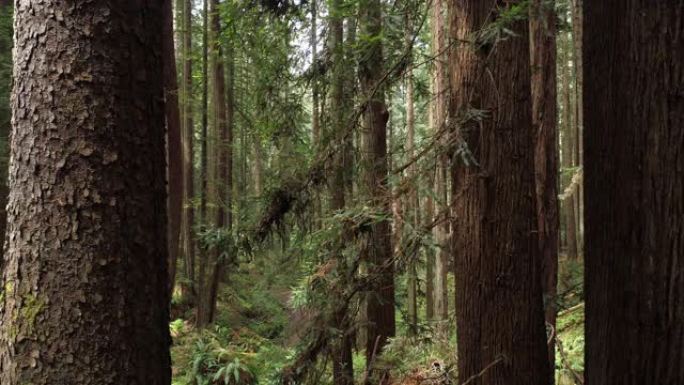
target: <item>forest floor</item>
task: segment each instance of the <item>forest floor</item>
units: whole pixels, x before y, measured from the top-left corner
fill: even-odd
[[[231,384],[252,385],[278,385],[280,371],[295,355],[300,341],[306,332],[304,327],[307,315],[305,310],[296,310],[302,302],[302,288],[307,276],[285,261],[281,264],[267,266],[255,261],[236,268],[220,294],[216,323],[200,333],[194,326],[192,311],[188,310],[171,322],[173,371],[173,385],[227,385]],[[392,339],[378,364],[387,369],[392,379],[392,385],[406,385],[430,383],[425,381],[439,376],[455,379],[455,332],[447,340],[433,339],[428,329],[419,340],[403,337]],[[560,299],[557,332],[562,350],[557,349],[556,368],[557,383],[561,385],[575,384],[583,372],[584,330],[584,308],[580,293],[581,273],[575,264],[566,262],[561,267],[566,273],[561,275],[559,285]],[[319,376],[314,383],[322,385],[331,384],[330,362],[324,358],[315,372]],[[354,353],[354,365],[358,383],[362,380],[365,360],[364,354]],[[183,304],[174,304],[174,312],[177,316]],[[401,324],[402,318],[398,312],[398,330],[406,329]]]

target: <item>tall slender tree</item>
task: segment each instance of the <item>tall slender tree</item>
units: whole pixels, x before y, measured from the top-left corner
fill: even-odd
[[[345,122],[345,64],[343,13],[342,0],[333,0],[330,4],[328,20],[330,34],[329,43],[329,50],[331,54],[332,71],[329,110],[330,117],[328,126],[329,130],[328,141],[336,141],[338,136],[344,130]],[[354,381],[352,350],[353,337],[349,332],[346,324],[347,314],[336,314],[336,325],[340,330],[340,337],[334,342],[333,351],[333,381],[335,385],[351,385]],[[346,205],[345,198],[346,189],[344,164],[345,150],[335,152],[330,179],[328,186],[330,193],[330,208],[334,211],[343,211]],[[341,276],[345,277],[347,265],[343,255],[336,256]],[[346,233],[342,236],[346,238]]]
[[[585,33],[583,38],[585,143],[586,231],[585,284],[586,306],[586,379],[589,384],[623,385],[684,383],[684,267],[681,261],[684,238],[684,124],[684,78],[682,21],[684,17],[684,1],[669,1],[646,4],[637,0],[586,1],[583,11]]]
[[[224,56],[224,49],[221,45],[219,40],[221,29],[219,10],[219,0],[210,0],[209,16],[210,20],[209,42],[210,54],[210,70],[212,83],[213,131],[212,151],[214,162],[211,178],[211,197],[213,201],[212,217],[212,226],[218,231],[224,231],[230,236],[232,225],[232,126],[233,120],[232,89],[229,93],[231,98],[227,98]],[[200,288],[200,303],[197,323],[203,326],[214,321],[218,289],[226,260],[220,245],[211,245],[210,255],[207,261],[208,274],[204,280],[205,286]],[[230,79],[229,87],[232,87],[232,79]],[[230,71],[232,76],[232,62]]]
[[[394,267],[391,243],[390,224],[387,218],[391,215],[387,197],[388,183],[387,127],[389,113],[385,103],[385,94],[381,83],[384,76],[384,65],[382,41],[380,37],[383,29],[382,14],[382,3],[378,0],[367,0],[360,6],[361,20],[360,27],[364,40],[359,53],[359,65],[358,72],[361,94],[364,101],[363,136],[363,151],[365,158],[363,162],[363,183],[366,197],[382,218],[372,223],[364,253],[372,283],[372,287],[366,301],[368,322],[366,346],[367,362],[370,370],[374,357],[381,352],[388,338],[395,335]]]
[[[414,158],[415,136],[415,95],[413,73],[413,36],[414,36],[412,16],[409,3],[407,3],[405,13],[405,43],[408,54],[408,65],[405,76],[406,90],[405,100],[406,106],[406,126],[407,134],[406,155],[409,160]],[[418,334],[418,306],[417,308],[418,283],[416,262],[417,256],[411,255],[408,266],[407,299],[408,304],[407,309],[409,333],[414,336]],[[415,187],[411,186],[408,194],[405,212],[410,221],[412,228],[417,229],[420,225],[418,193]],[[408,177],[413,179],[416,175],[416,166],[414,162],[408,169]]]
[[[583,154],[582,147],[584,122],[583,111],[583,67],[582,50],[583,28],[583,21],[582,14],[583,0],[571,0],[573,38],[574,84],[574,120],[575,136],[574,161],[576,166],[582,169],[583,165]],[[584,188],[583,183],[579,183],[575,200],[577,224],[578,253],[582,254],[584,242],[584,217],[583,213],[584,201]]]
[[[170,385],[169,335],[163,85],[162,64],[162,2],[43,1],[39,2],[17,2],[15,25],[16,59],[14,66],[15,84],[12,98],[13,124],[8,232],[8,243],[3,270],[0,345],[0,384],[72,384],[76,385],[127,384]]]
[[[312,104],[311,120],[312,144],[315,149],[319,149],[321,145],[320,105],[320,95],[319,84],[320,70],[317,46],[318,44],[318,28],[317,21],[318,7],[317,0],[312,0],[310,4],[311,10],[311,27],[310,36],[311,58],[312,62],[311,67],[311,82]],[[320,221],[319,219],[322,214],[322,204],[320,194],[316,194],[312,198],[314,221],[314,227],[320,228]]]
[[[533,129],[536,136],[535,155],[535,170],[537,221],[537,228],[541,262],[542,288],[544,295],[546,323],[553,329],[548,346],[548,355],[551,368],[555,367],[555,333],[557,309],[556,304],[558,273],[559,225],[558,182],[558,153],[556,73],[556,18],[553,1],[533,0],[530,9],[530,37],[532,100],[532,117]]]
[[[181,124],[179,107],[178,86],[174,40],[174,17],[172,0],[163,0],[163,36],[162,47],[164,63],[164,87],[166,127],[167,171],[168,195],[167,204],[168,208],[169,290],[172,291],[175,283],[176,269],[179,253],[179,243],[182,207],[183,181],[181,138]]]
[[[432,81],[433,96],[432,101],[432,131],[438,143],[438,150],[435,174],[435,215],[434,219],[437,223],[433,230],[435,241],[439,248],[434,259],[434,290],[433,294],[434,312],[434,318],[439,334],[444,336],[448,329],[448,289],[447,284],[449,247],[448,243],[449,223],[447,219],[446,211],[450,207],[447,196],[448,155],[446,151],[447,136],[445,123],[447,104],[447,94],[448,90],[446,72],[445,32],[442,0],[434,0],[432,4],[431,24],[432,50],[435,60],[433,69],[434,73]]]
[[[576,190],[573,184],[573,178],[575,167],[575,116],[573,106],[573,92],[572,87],[573,79],[573,75],[571,67],[572,59],[572,39],[569,33],[566,36],[561,58],[562,62],[561,74],[562,88],[562,111],[563,111],[561,140],[562,148],[561,156],[563,171],[563,184],[564,190],[568,190],[562,203],[564,216],[565,228],[565,236],[566,252],[569,259],[574,260],[578,259],[577,218],[577,214],[575,206],[576,196]]]
[[[456,299],[458,340],[458,371],[461,383],[477,377],[477,384],[545,385],[550,383],[551,377],[548,366],[536,228],[534,165],[534,133],[532,129],[529,55],[519,55],[529,51],[528,25],[526,19],[507,17],[519,9],[519,2],[450,0],[451,40],[461,43],[451,49],[450,68],[451,84],[453,88],[450,123],[461,140],[461,162],[455,164],[452,185],[456,187],[455,222]],[[515,31],[516,37],[497,39],[497,34],[485,33],[490,28],[504,28]],[[484,116],[477,114],[474,110],[488,112]]]
[[[204,229],[208,223],[207,200],[207,192],[209,183],[208,144],[209,137],[208,118],[208,111],[209,95],[208,86],[209,80],[208,76],[209,56],[209,12],[208,5],[209,0],[203,0],[202,17],[203,15],[202,42],[202,77],[201,126],[200,171],[201,175],[200,188],[200,211],[201,225]],[[197,322],[198,326],[203,327],[208,323],[208,312],[206,306],[206,302],[203,298],[206,284],[207,267],[208,263],[207,252],[205,246],[200,244],[198,263],[197,289],[198,295],[196,314]]]
[[[183,182],[181,232],[181,249],[184,257],[185,277],[188,283],[186,293],[191,295],[195,293],[195,234],[193,229],[195,222],[195,209],[193,201],[195,197],[194,164],[194,132],[193,99],[193,60],[192,47],[193,23],[192,18],[193,0],[181,0],[182,10],[181,50],[182,72],[181,95],[182,123],[181,127],[182,139],[182,174]]]

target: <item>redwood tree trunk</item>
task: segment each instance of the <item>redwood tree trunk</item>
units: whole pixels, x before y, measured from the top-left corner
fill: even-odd
[[[571,89],[572,77],[572,72],[568,62],[572,56],[572,39],[568,36],[567,43],[564,50],[563,61],[562,81],[563,87],[563,124],[562,126],[563,130],[561,140],[562,144],[562,148],[563,184],[564,190],[572,187],[573,171],[575,165],[574,161],[575,145],[574,111],[572,105],[573,98]],[[575,207],[576,193],[576,189],[573,188],[563,201],[563,207],[565,224],[566,246],[567,257],[575,261],[578,257],[577,222],[577,217]]]
[[[208,51],[209,17],[208,4],[209,0],[203,0],[202,14],[203,18],[202,45],[202,78],[201,125],[200,172],[201,176],[200,189],[200,223],[203,227],[208,224],[207,203],[209,174],[208,165],[208,77]],[[207,317],[206,302],[202,298],[204,289],[206,285],[206,275],[208,264],[207,251],[204,245],[200,245],[199,250],[197,284],[197,289],[198,297],[197,301],[196,318],[197,325],[201,327],[205,326]]]
[[[558,266],[559,228],[558,179],[558,152],[556,82],[556,48],[555,37],[556,33],[554,3],[540,0],[534,0],[531,7],[530,22],[532,101],[533,106],[532,113],[533,130],[536,136],[535,159],[535,171],[538,239],[541,259],[542,287],[544,298],[546,323],[552,327],[555,335],[557,309],[556,302]],[[555,339],[552,335],[548,344],[548,355],[551,369],[555,367]]]
[[[337,135],[344,130],[345,120],[345,82],[344,33],[341,0],[333,0],[330,4],[331,15],[329,17],[330,45],[332,68],[331,90],[329,103],[330,107],[329,134],[330,140],[335,140]],[[342,335],[333,342],[333,385],[353,385],[354,381],[353,363],[352,354],[353,336],[349,333],[346,313],[336,314],[336,326]],[[345,209],[345,198],[346,184],[344,164],[345,150],[339,150],[334,156],[328,187],[331,195],[330,206],[331,211],[341,211]],[[346,270],[348,265],[344,255],[337,255],[337,268],[340,272],[340,279],[347,280]],[[347,234],[342,234],[343,242],[349,242]]]
[[[410,160],[414,158],[415,136],[415,126],[414,87],[413,71],[411,67],[413,64],[413,29],[411,15],[408,11],[405,17],[405,43],[409,52],[409,66],[406,71],[405,77],[406,85],[406,128],[407,132],[406,145],[406,158]],[[417,297],[418,291],[417,266],[416,266],[418,255],[411,255],[408,267],[407,292],[407,313],[409,334],[415,337],[418,333],[418,318]],[[412,187],[407,196],[407,201],[405,205],[405,218],[410,222],[413,229],[417,229],[420,225],[418,195],[417,189]],[[412,164],[408,169],[408,177],[412,179],[416,177],[416,165]],[[401,237],[399,237],[399,247],[401,247]]]
[[[232,122],[233,118],[232,101],[232,91],[230,97],[230,112],[228,109],[223,49],[220,45],[219,38],[220,29],[219,0],[210,0],[210,16],[211,78],[213,86],[212,101],[215,115],[213,121],[215,127],[214,131],[217,139],[213,144],[213,152],[216,163],[212,169],[214,173],[212,177],[212,196],[216,207],[212,211],[214,215],[213,224],[216,230],[226,230],[229,235],[232,224],[231,206],[232,198]],[[225,260],[221,255],[223,251],[216,244],[211,248],[208,263],[209,273],[205,280],[205,287],[201,287],[200,310],[197,322],[201,326],[205,326],[214,321],[217,300],[218,288],[225,264]]]
[[[622,385],[653,384],[671,385],[684,383],[684,266],[681,261],[684,245],[684,89],[684,34],[681,29],[684,18],[684,1],[645,2],[633,0],[587,1],[584,5],[584,97],[585,136],[586,240],[586,376],[588,384]]]
[[[472,162],[455,164],[454,196],[460,197],[455,204],[456,266],[456,296],[458,343],[458,370],[460,383],[476,375],[479,385],[549,385],[551,377],[548,366],[536,228],[534,164],[534,133],[532,129],[529,56],[519,54],[529,51],[528,22],[521,20],[508,25],[519,36],[500,41],[489,47],[463,43],[453,47],[450,68],[453,91],[452,118],[464,121],[459,132],[472,154]],[[507,12],[499,1],[451,0],[451,35],[458,41],[466,41],[470,34],[497,17],[497,12]],[[475,108],[489,112],[481,121],[467,120],[467,108]]]
[[[195,223],[195,209],[192,201],[195,197],[194,180],[194,144],[193,91],[192,26],[192,0],[182,0],[183,5],[182,34],[181,46],[183,67],[182,102],[182,138],[183,186],[181,232],[181,247],[185,263],[185,274],[189,284],[185,294],[195,295],[195,235],[193,227]]]
[[[385,102],[384,92],[380,83],[384,75],[382,44],[379,38],[382,32],[382,7],[379,0],[370,0],[362,7],[361,26],[363,35],[371,37],[359,54],[360,61],[358,72],[362,97],[367,99],[364,116],[363,138],[364,154],[364,190],[372,206],[387,218],[391,215],[390,204],[387,194],[389,190],[388,178],[387,125],[389,114]],[[387,219],[375,221],[371,226],[368,243],[364,251],[372,284],[371,292],[366,300],[368,322],[366,346],[367,363],[371,366],[372,356],[380,354],[388,338],[394,336],[395,330],[394,268],[391,243],[390,223]]]
[[[0,347],[0,382],[4,385],[35,384],[111,385],[128,384],[170,385],[168,292],[163,85],[162,66],[162,3],[145,1],[49,1],[17,2],[15,81],[12,102],[14,117],[11,156],[8,243],[3,272]]]
[[[181,125],[178,98],[178,86],[174,42],[173,19],[173,7],[172,0],[163,0],[163,37],[162,46],[164,65],[163,69],[166,124],[167,167],[168,195],[167,205],[168,211],[169,289],[172,293],[175,282],[176,270],[179,252],[179,241],[182,209],[183,177],[181,142]]]
[[[448,332],[448,276],[449,238],[449,223],[446,219],[445,214],[449,207],[447,186],[448,170],[448,154],[446,154],[443,146],[447,143],[447,136],[445,130],[445,125],[448,87],[446,75],[446,55],[444,51],[445,46],[444,5],[443,0],[434,0],[432,6],[432,46],[433,54],[436,58],[432,83],[433,91],[432,129],[438,143],[439,152],[437,159],[434,184],[436,197],[434,218],[438,223],[434,228],[435,242],[439,248],[434,259],[434,284],[433,289],[434,319],[438,333],[442,337],[446,337]]]

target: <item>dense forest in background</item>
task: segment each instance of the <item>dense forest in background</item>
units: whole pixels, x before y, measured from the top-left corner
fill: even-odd
[[[585,0],[312,0],[18,1],[0,0],[0,230],[5,236],[0,295],[0,384],[88,384],[213,385],[217,384],[446,385],[684,384],[684,105],[684,1]]]

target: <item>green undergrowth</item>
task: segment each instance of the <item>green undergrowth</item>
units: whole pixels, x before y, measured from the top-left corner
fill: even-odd
[[[557,377],[569,379],[573,378],[572,371],[581,375],[584,371],[584,302],[577,305],[560,313],[557,322],[557,328],[559,340],[559,345],[556,350],[556,371]]]
[[[288,306],[290,280],[282,276],[297,276],[296,271],[291,274],[275,274],[276,270],[288,271],[287,266],[266,266],[255,263],[248,263],[243,265],[229,277],[230,281],[223,285],[224,290],[220,293],[215,324],[202,331],[195,330],[192,320],[194,315],[190,312],[170,323],[170,328],[173,339],[172,353],[174,385],[213,385],[217,384],[266,385],[276,384],[279,371],[293,356],[294,350],[286,344],[286,328],[290,316]]]
[[[274,385],[279,384],[281,370],[291,364],[306,340],[302,340],[307,323],[305,307],[308,296],[306,285],[311,267],[302,268],[288,263],[288,256],[269,256],[270,264],[250,261],[237,267],[228,278],[219,297],[216,323],[201,332],[195,329],[191,310],[177,317],[170,325],[173,341],[172,352],[174,385]],[[456,330],[450,330],[449,338],[438,338],[430,324],[420,321],[418,337],[407,337],[406,315],[400,309],[404,308],[405,279],[397,278],[397,329],[400,336],[390,340],[382,355],[373,359],[379,372],[389,375],[392,385],[423,383],[435,375],[434,369],[453,383],[456,379]],[[583,295],[581,291],[583,271],[579,262],[562,261],[557,304],[559,311],[556,332],[563,354],[557,348],[556,369],[557,384],[575,384],[574,377],[583,375],[584,333],[584,314]],[[311,379],[305,384],[332,385],[332,364],[325,351],[311,370]],[[366,365],[364,352],[355,351],[353,357],[355,383],[361,383],[366,375],[364,371]],[[424,321],[425,315],[421,313],[419,318]],[[425,305],[419,302],[419,309]]]
[[[559,342],[556,349],[556,376],[558,385],[575,384],[575,376],[582,377],[584,370],[584,321],[583,264],[581,259],[574,260],[560,259],[559,264],[558,300],[557,305],[559,310],[556,331]]]

